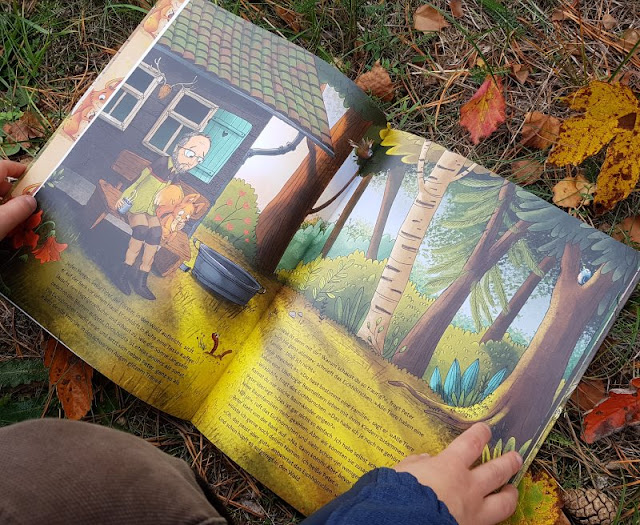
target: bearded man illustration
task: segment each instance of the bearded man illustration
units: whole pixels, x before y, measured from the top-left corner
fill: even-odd
[[[126,200],[132,203],[128,213],[128,221],[132,229],[132,233],[124,260],[115,277],[115,285],[128,296],[132,289],[140,296],[149,300],[155,300],[155,296],[148,287],[147,279],[162,238],[162,227],[156,213],[159,203],[158,198],[163,189],[170,185],[177,185],[182,174],[202,163],[211,146],[211,139],[202,133],[194,132],[185,135],[179,140],[170,156],[162,156],[142,171],[137,180],[123,192],[115,207],[122,209]],[[134,268],[135,263],[142,250],[142,260],[139,268]]]

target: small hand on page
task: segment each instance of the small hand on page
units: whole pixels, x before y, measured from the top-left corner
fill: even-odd
[[[0,205],[0,240],[2,239],[18,225],[23,222],[36,210],[37,204],[35,198],[29,195],[21,195],[10,200],[4,204]],[[0,161],[0,197],[4,197],[11,189],[12,185],[7,178],[15,178],[21,176],[24,172],[26,168],[23,164],[5,160]]]
[[[510,452],[481,465],[473,467],[491,437],[491,430],[486,424],[476,423],[458,437],[444,450],[436,456],[426,454],[410,456],[393,467],[396,471],[410,473],[422,484],[431,488],[441,501],[445,503],[450,512],[460,525],[493,525],[506,519],[515,512],[518,499],[518,492],[515,486],[506,484],[509,480],[522,466],[523,460],[517,452]],[[502,487],[498,493],[494,492]]]

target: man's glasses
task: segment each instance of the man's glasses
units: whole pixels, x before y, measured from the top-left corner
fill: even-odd
[[[202,163],[204,161],[204,157],[200,156],[197,156],[195,152],[193,150],[186,148],[182,147],[184,148],[180,148],[184,151],[185,158],[186,157],[190,159],[195,158],[198,163]]]

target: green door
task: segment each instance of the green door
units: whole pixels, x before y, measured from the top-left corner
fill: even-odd
[[[232,155],[238,148],[252,129],[252,125],[243,119],[223,109],[218,109],[205,127],[203,132],[211,138],[211,147],[203,162],[198,166],[189,172],[205,183],[209,183],[226,163]]]

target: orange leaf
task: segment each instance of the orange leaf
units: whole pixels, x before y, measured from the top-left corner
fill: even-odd
[[[595,406],[593,410],[586,414],[584,421],[584,429],[582,437],[585,442],[592,443],[626,427],[640,424],[640,406],[638,392],[640,385],[640,377],[631,380],[629,389],[614,389],[610,391],[608,396]]]
[[[571,396],[571,400],[581,411],[585,412],[593,409],[598,402],[605,396],[605,385],[603,381],[598,379],[593,380],[583,379],[578,385],[576,389]]]
[[[493,79],[491,76],[487,76],[484,82],[473,96],[461,109],[461,113],[460,124],[470,132],[472,142],[477,145],[482,138],[489,136],[495,131],[501,123],[505,122],[506,118],[505,112],[506,105],[502,90],[502,82],[500,78]]]
[[[49,378],[50,386],[56,388],[57,394],[67,418],[77,420],[85,416],[90,409],[93,397],[92,384],[93,369],[76,356],[62,344],[57,342],[54,338],[50,338],[47,342],[44,358],[44,363],[49,369]]]
[[[524,123],[521,134],[521,144],[533,148],[544,150],[556,142],[560,129],[561,123],[559,119],[536,111],[526,113]]]
[[[274,8],[276,13],[294,32],[298,33],[303,30],[303,16],[295,11],[275,4]]]
[[[631,241],[633,243],[640,244],[640,215],[627,217],[617,225],[612,235],[616,240],[627,242]]]
[[[521,185],[528,185],[537,182],[541,177],[545,167],[537,161],[529,159],[524,160],[514,161],[511,166],[512,168],[512,173],[515,178],[515,182]]]
[[[392,101],[395,95],[395,89],[388,72],[386,70],[378,60],[370,71],[361,75],[356,79],[356,83],[362,90],[388,102]]]
[[[524,84],[531,72],[530,68],[526,65],[520,64],[512,64],[511,67],[512,74],[520,84]]]
[[[3,126],[3,130],[7,136],[14,142],[19,143],[25,148],[30,148],[32,145],[29,139],[40,138],[44,136],[44,130],[37,117],[32,111],[25,111],[20,119],[11,123],[7,123]]]
[[[428,5],[422,5],[415,11],[414,18],[414,25],[415,29],[426,32],[430,32],[439,31],[444,28],[449,27],[449,25],[442,14],[437,10],[435,8]]]
[[[576,208],[582,205],[586,205],[592,200],[592,196],[595,191],[595,185],[589,182],[583,175],[580,174],[575,177],[567,177],[557,183],[552,189],[553,195],[553,201],[556,205],[569,208]]]
[[[462,5],[462,0],[449,0],[449,7],[451,11],[453,16],[457,18],[460,18],[464,16],[464,11]]]

